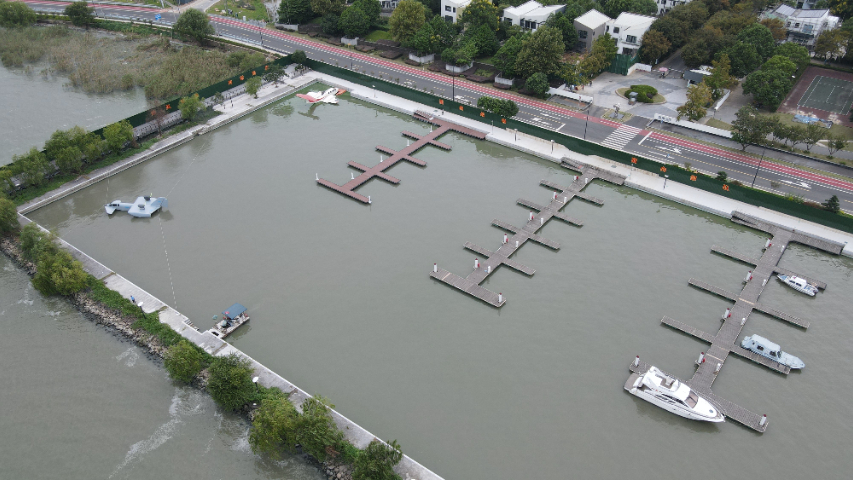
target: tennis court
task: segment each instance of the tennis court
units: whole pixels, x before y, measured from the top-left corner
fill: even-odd
[[[853,82],[846,81],[841,79],[822,76],[817,76],[813,78],[811,83],[798,102],[798,107],[803,107],[812,108],[828,112],[838,113],[845,116],[849,114],[853,97]]]

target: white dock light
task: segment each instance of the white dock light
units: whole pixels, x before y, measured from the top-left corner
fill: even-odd
[[[717,363],[717,365],[714,373],[716,374],[720,372],[722,365],[721,363]]]
[[[698,357],[697,364],[699,364],[704,363],[704,359],[705,355],[704,352],[700,352],[699,359]]]
[[[502,303],[503,301],[502,297],[502,293],[499,293],[499,298],[498,296],[499,303]]]
[[[747,318],[743,317],[741,322],[741,326],[744,326],[745,324],[746,319]]]
[[[773,245],[770,239],[767,239],[764,248],[766,249]]]
[[[487,273],[490,273],[491,269],[491,268],[490,264],[488,267],[487,265]]]
[[[634,368],[639,366],[640,357],[637,355],[633,363]]]
[[[557,198],[557,192],[554,192],[553,197],[554,200],[558,199]]]
[[[759,426],[763,426],[765,425],[767,421],[767,417],[765,413],[760,420],[759,422]]]
[[[433,272],[436,273],[437,273],[437,263],[434,263],[434,267]]]
[[[534,218],[534,213],[532,212],[530,212],[529,219],[531,222]]]
[[[318,173],[315,173],[315,180],[318,181],[319,181],[319,177]]]
[[[744,282],[749,282],[752,278],[752,271],[748,271],[745,277]]]
[[[563,202],[564,204],[567,203],[567,198],[565,195],[563,198]]]
[[[540,225],[544,225],[544,217],[541,217],[540,220]]]
[[[477,258],[475,258],[474,267],[474,269],[478,269],[479,267],[479,262]]]
[[[516,240],[516,248],[520,247],[519,246],[519,242],[520,241]]]
[[[503,242],[505,245],[508,241],[508,237],[506,233],[504,235]]]
[[[766,286],[767,282],[767,279],[764,279],[762,285],[762,286]]]
[[[584,183],[585,185],[588,184],[588,178],[584,178]]]
[[[723,315],[722,314],[722,319],[724,320],[730,317],[731,315],[730,311],[731,312],[730,308],[726,308],[726,309]]]
[[[351,172],[351,180],[354,180],[354,174],[355,173]]]

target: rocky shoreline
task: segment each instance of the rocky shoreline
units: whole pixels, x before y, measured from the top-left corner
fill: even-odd
[[[132,327],[136,319],[124,316],[119,312],[106,306],[90,297],[87,292],[80,292],[66,298],[83,316],[97,324],[105,327],[123,341],[128,341],[143,349],[150,359],[161,364],[166,350],[157,337],[146,332]],[[36,274],[37,269],[35,264],[24,257],[17,237],[11,236],[4,236],[0,242],[0,249],[13,263],[32,277]],[[307,461],[316,465],[319,470],[330,480],[352,480],[352,466],[329,460],[320,462],[303,452],[302,457]],[[206,371],[202,371],[191,386],[205,391],[206,379]],[[254,410],[246,406],[242,412],[251,424]]]

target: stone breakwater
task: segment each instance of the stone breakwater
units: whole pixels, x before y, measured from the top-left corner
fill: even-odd
[[[105,326],[115,335],[123,340],[129,341],[139,347],[144,349],[150,359],[157,362],[162,362],[166,349],[156,336],[150,334],[144,330],[133,328],[135,318],[124,315],[115,309],[106,306],[94,299],[84,291],[65,298],[84,316],[97,324]],[[0,250],[14,263],[31,277],[35,275],[37,270],[36,264],[25,258],[19,244],[17,237],[7,236],[0,239]],[[306,454],[301,454],[305,460],[316,465],[319,470],[330,480],[352,480],[352,467],[348,465],[339,463],[332,459],[320,462]],[[201,390],[205,390],[207,377],[207,370],[200,373],[192,385]],[[247,421],[251,422],[253,418],[253,410],[246,405],[241,413]]]

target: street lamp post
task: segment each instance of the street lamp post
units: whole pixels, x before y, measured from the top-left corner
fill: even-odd
[[[755,172],[751,187],[754,187],[755,182],[762,163],[763,161],[764,154],[766,150],[766,146],[764,146],[762,152],[761,158]]]
[[[665,179],[663,187],[664,190],[666,188],[666,184],[668,179],[668,175],[664,175]]]
[[[594,96],[592,96],[592,102],[588,105],[584,133],[584,140],[586,139],[589,117],[589,112],[591,109],[591,107],[594,102]]]
[[[372,86],[374,90],[374,98],[376,98],[376,87],[377,86],[373,85]]]
[[[455,101],[455,76],[452,76],[452,96],[451,100],[454,101]]]
[[[551,153],[553,153],[554,149],[554,141],[555,140],[551,139]]]

